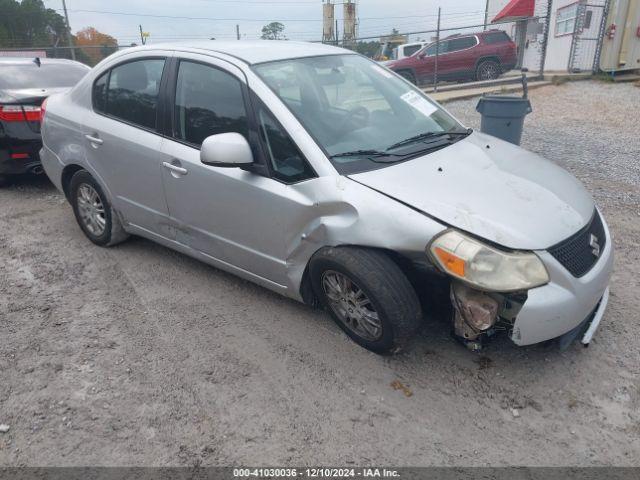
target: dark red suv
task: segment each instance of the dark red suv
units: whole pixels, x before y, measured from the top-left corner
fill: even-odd
[[[517,49],[515,44],[505,32],[500,30],[490,30],[471,34],[458,34],[440,40],[439,44],[438,67],[438,80],[485,80],[494,79],[503,73],[515,67],[517,60]],[[421,84],[434,81],[436,50],[437,44],[434,42],[413,55],[406,58],[388,63],[386,66],[416,84]]]

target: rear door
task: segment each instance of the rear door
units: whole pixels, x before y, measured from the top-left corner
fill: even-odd
[[[475,68],[475,57],[473,49],[479,44],[475,36],[466,36],[448,40],[446,51],[439,59],[438,66],[439,76],[441,73],[443,77],[458,77],[473,73]]]
[[[87,160],[110,192],[114,206],[125,218],[127,222],[147,231],[170,237],[170,231],[167,224],[168,212],[162,186],[162,158],[160,153],[162,142],[160,119],[159,96],[168,55],[152,55],[127,60],[116,65],[95,80],[92,91],[93,109],[86,117],[84,123],[84,139],[87,144]]]

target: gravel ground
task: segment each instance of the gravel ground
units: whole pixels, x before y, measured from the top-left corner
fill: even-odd
[[[112,249],[97,248],[83,237],[65,200],[44,180],[27,179],[0,192],[0,403],[0,423],[11,428],[0,436],[0,465],[327,465],[385,464],[390,465],[640,465],[640,316],[637,309],[640,262],[640,142],[637,123],[640,87],[583,82],[531,91],[534,113],[527,118],[524,145],[560,163],[584,182],[600,204],[612,230],[617,252],[610,307],[590,349],[575,345],[562,354],[552,345],[517,348],[506,339],[496,341],[480,355],[469,353],[450,339],[445,325],[439,318],[429,321],[412,352],[391,358],[379,357],[353,345],[325,315],[147,241],[137,238]],[[478,127],[474,100],[448,104],[448,108],[471,126]]]

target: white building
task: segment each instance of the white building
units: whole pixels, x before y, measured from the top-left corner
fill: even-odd
[[[591,71],[594,61],[605,0],[590,0],[587,4],[586,0],[552,0],[545,63],[545,71]],[[505,30],[518,45],[519,59],[519,66],[526,67],[534,71],[540,68],[543,53],[544,31],[548,6],[548,0],[489,0],[489,21],[494,24],[494,28]]]

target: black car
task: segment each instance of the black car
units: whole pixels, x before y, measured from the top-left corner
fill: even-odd
[[[75,85],[91,69],[85,65],[71,60],[38,58],[0,58],[0,185],[7,182],[9,176],[31,172],[37,174],[43,173],[38,153],[41,147],[40,124],[43,112],[42,107],[43,102],[49,95],[67,90]]]

